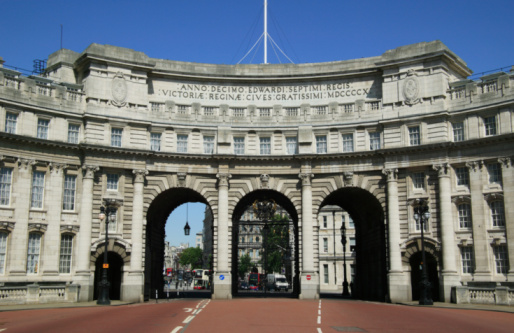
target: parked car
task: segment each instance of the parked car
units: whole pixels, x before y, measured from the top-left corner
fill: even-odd
[[[240,289],[244,290],[248,290],[249,286],[248,287],[248,283],[243,281],[243,282],[240,283]]]
[[[249,290],[259,290],[259,287],[254,285],[250,285],[249,288]]]

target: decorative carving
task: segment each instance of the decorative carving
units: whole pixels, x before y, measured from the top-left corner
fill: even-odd
[[[127,85],[124,77],[122,73],[118,72],[114,77],[111,83],[111,89],[113,100],[112,99],[112,104],[118,107],[122,107],[126,105],[127,91]]]
[[[466,166],[468,167],[470,171],[475,172],[480,171],[483,165],[483,161],[469,161],[471,162],[466,162]]]
[[[47,224],[37,223],[29,223],[28,226],[28,230],[29,232],[38,231],[44,233],[47,229]]]
[[[83,164],[82,169],[85,170],[84,178],[91,179],[95,178],[94,177],[95,171],[96,173],[99,169],[99,167],[94,165],[84,165]]]
[[[402,92],[403,92],[403,96],[406,104],[411,105],[418,104],[416,103],[420,102],[419,95],[419,91],[420,89],[418,80],[414,71],[410,70],[407,75],[408,75],[406,79],[404,80]]]
[[[76,225],[61,225],[60,228],[61,233],[73,233],[75,234],[79,232],[80,228],[80,226]]]
[[[15,222],[0,221],[0,230],[3,230],[11,232],[14,228],[15,224]]]
[[[265,199],[263,200],[255,200],[253,204],[253,210],[257,218],[263,220],[268,220],[268,221],[272,219],[275,213],[277,207],[277,203],[272,199]]]
[[[144,182],[146,174],[147,176],[149,172],[149,171],[145,169],[135,169],[134,168],[133,173],[135,176],[134,180],[136,183],[140,183]]]
[[[311,186],[311,179],[315,177],[314,176],[312,173],[301,173],[300,172],[299,177],[302,181],[302,186]]]
[[[68,165],[60,163],[56,163],[52,162],[53,163],[49,163],[50,172],[52,173],[59,174],[60,172],[68,167]]]
[[[384,168],[383,170],[382,168],[382,173],[387,176],[387,181],[397,181],[398,173],[398,169],[396,168]]]
[[[499,159],[498,157],[498,162],[501,163],[502,166],[505,170],[505,168],[509,168],[512,164],[511,162],[512,162],[510,157],[500,157]]]
[[[466,203],[471,204],[471,200],[470,196],[455,196],[451,199],[453,203],[457,205],[462,203]]]
[[[18,165],[20,169],[24,169],[26,170],[30,167],[31,167],[37,163],[34,159],[29,159],[19,158],[18,161]]]
[[[269,175],[267,174],[261,174],[260,176],[261,184],[261,188],[266,189],[270,188],[269,187]]]
[[[343,172],[344,184],[346,186],[353,186],[353,172],[349,171],[345,171],[347,172]]]
[[[232,176],[231,174],[227,173],[219,173],[218,172],[217,177],[219,180],[219,186],[229,186],[229,180]]]
[[[499,200],[503,200],[504,197],[503,194],[499,193],[486,193],[488,194],[484,194],[484,199],[489,203]]]
[[[185,187],[186,183],[187,173],[183,172],[178,172],[177,174],[178,186],[181,187]]]
[[[441,177],[445,176],[449,176],[449,164],[447,163],[443,163],[439,164],[435,164],[432,166],[434,170],[435,170],[438,172],[438,176]]]

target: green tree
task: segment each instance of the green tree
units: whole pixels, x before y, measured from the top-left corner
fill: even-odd
[[[183,250],[180,255],[179,263],[183,266],[191,265],[192,270],[193,269],[197,268],[201,268],[202,249],[201,249],[197,247],[190,247]]]
[[[287,216],[283,216],[276,214],[268,224],[269,230],[266,236],[263,235],[265,241],[264,248],[267,253],[265,271],[269,273],[276,272],[280,272],[284,262],[284,258],[286,254],[286,249],[288,248],[289,238],[289,219]]]
[[[250,256],[248,254],[244,254],[246,255],[241,256],[239,260],[238,267],[238,272],[240,277],[243,278],[244,278],[245,274],[251,270],[252,266],[252,264]]]

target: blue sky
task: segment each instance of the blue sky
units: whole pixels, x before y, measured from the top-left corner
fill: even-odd
[[[263,32],[263,0],[190,0],[144,1],[126,0],[122,1],[98,0],[79,1],[69,0],[0,0],[0,56],[6,61],[5,65],[31,70],[34,59],[44,59],[61,47],[61,24],[63,28],[63,47],[78,52],[84,51],[91,43],[108,44],[141,51],[151,57],[182,61],[221,64],[237,64]],[[325,62],[376,56],[396,47],[425,41],[440,40],[467,63],[476,74],[514,65],[514,45],[512,16],[514,12],[514,0],[483,1],[473,0],[418,1],[414,0],[365,1],[333,0],[268,0],[268,31],[280,48],[296,63]],[[193,229],[190,236],[170,240],[174,245],[185,241],[194,244],[194,234],[202,229],[203,208],[197,204],[189,204],[189,223]],[[183,235],[186,211],[184,204],[175,210],[167,227],[167,234]],[[249,55],[242,63],[263,63],[262,44],[257,53]],[[274,56],[274,50],[268,46],[268,59],[270,63],[288,62],[283,56],[280,61]]]

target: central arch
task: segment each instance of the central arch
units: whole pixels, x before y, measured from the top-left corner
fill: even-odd
[[[172,211],[179,206],[185,203],[192,202],[199,202],[204,204],[211,208],[207,200],[199,193],[191,189],[179,187],[168,189],[156,196],[149,206],[147,214],[145,254],[145,286],[144,293],[145,301],[154,296],[157,289],[162,296],[164,286],[163,271],[165,235],[165,225],[168,218]]]
[[[232,216],[232,295],[239,296],[238,265],[239,224],[242,216],[248,208],[257,200],[273,199],[289,216],[291,220],[294,243],[291,247],[292,256],[290,260],[292,261],[291,278],[292,291],[291,296],[296,297],[300,294],[300,285],[299,281],[300,271],[299,244],[298,238],[299,234],[298,221],[298,216],[297,211],[290,199],[283,194],[273,190],[264,189],[254,191],[244,196],[238,203],[234,209]]]
[[[355,262],[355,279],[351,295],[355,298],[382,301],[386,301],[387,291],[387,262],[386,239],[384,219],[384,210],[382,205],[378,199],[371,193],[363,189],[356,187],[346,187],[335,191],[330,194],[325,198],[320,206],[320,210],[323,206],[332,205],[338,206],[349,213],[355,224]]]

